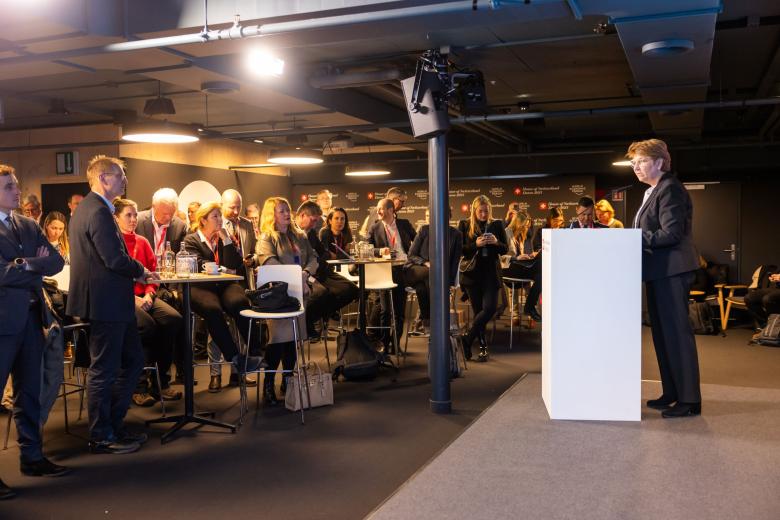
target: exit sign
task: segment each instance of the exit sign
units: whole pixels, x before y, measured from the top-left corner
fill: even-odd
[[[74,175],[78,174],[79,166],[79,157],[77,151],[70,151],[66,152],[60,152],[56,153],[56,173],[59,175]]]

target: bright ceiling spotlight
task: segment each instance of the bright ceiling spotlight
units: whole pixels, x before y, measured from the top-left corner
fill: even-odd
[[[347,165],[345,173],[346,176],[363,177],[388,175],[391,173],[388,168],[377,164],[364,164],[362,165]]]
[[[186,126],[164,121],[162,122],[150,122],[133,124],[124,126],[122,140],[133,142],[167,144],[174,144],[191,143],[200,140],[193,130]]]
[[[269,153],[267,161],[270,163],[282,165],[310,165],[323,163],[322,152],[305,149],[282,149],[280,150],[273,150]]]
[[[632,165],[631,161],[629,160],[622,160],[613,162],[612,163],[613,166],[626,167],[631,167]]]
[[[283,74],[285,62],[270,53],[266,50],[261,48],[255,48],[249,52],[247,60],[248,68],[254,75],[261,76],[272,76],[277,77]]]

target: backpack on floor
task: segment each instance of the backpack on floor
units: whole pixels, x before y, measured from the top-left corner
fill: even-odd
[[[710,305],[705,302],[691,302],[689,305],[689,320],[694,334],[708,335],[715,334],[715,327],[714,316]]]
[[[370,380],[375,378],[378,373],[381,355],[377,351],[376,344],[358,329],[339,336],[338,342],[337,359],[333,372],[334,379],[341,375],[348,380]]]
[[[771,314],[768,318],[767,325],[761,331],[756,341],[758,344],[766,346],[780,346],[780,314]]]

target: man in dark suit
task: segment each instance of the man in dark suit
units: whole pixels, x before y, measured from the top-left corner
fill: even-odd
[[[153,194],[151,209],[139,212],[138,217],[136,232],[148,240],[152,247],[156,256],[159,257],[164,251],[166,242],[170,241],[173,252],[178,253],[180,249],[181,243],[187,233],[187,224],[176,215],[178,204],[178,196],[175,190],[168,188],[161,188]]]
[[[41,393],[44,338],[42,320],[42,276],[52,276],[63,269],[64,260],[51,245],[33,219],[12,213],[20,204],[20,191],[13,167],[0,164],[0,388],[5,388],[8,375],[12,373],[15,399],[13,413],[16,424],[20,449],[20,469],[23,474],[31,476],[59,476],[67,473],[69,469],[52,463],[42,455],[41,406],[38,397]],[[15,497],[15,492],[0,480],[0,500]]]
[[[242,195],[234,189],[228,189],[221,194],[223,225],[243,260],[243,266],[238,269],[236,274],[244,276],[245,280],[244,286],[250,288],[254,287],[254,273],[253,268],[258,266],[255,252],[257,241],[252,222],[248,219],[241,216],[242,204]]]
[[[592,198],[585,196],[579,199],[576,211],[577,220],[571,223],[569,227],[571,229],[586,229],[609,228],[606,226],[594,219],[595,213],[595,204]]]
[[[396,218],[394,201],[388,198],[379,201],[377,205],[377,214],[380,219],[374,225],[369,228],[368,241],[374,246],[376,255],[391,255],[397,260],[406,260],[408,252],[415,237],[416,233],[411,223],[406,219]],[[396,339],[401,337],[403,330],[405,297],[403,265],[392,267],[393,282],[397,284],[396,288],[392,290],[392,302],[395,313]],[[389,326],[391,321],[390,302],[386,292],[382,292],[380,300],[381,312],[380,318],[383,326]],[[389,345],[387,335],[384,342]],[[396,344],[390,349],[399,347]]]
[[[692,202],[686,189],[671,172],[670,156],[665,143],[656,139],[632,143],[627,152],[637,178],[651,187],[645,192],[643,202],[634,220],[634,226],[642,229],[643,262],[642,269],[655,349],[661,376],[663,395],[647,402],[647,406],[663,410],[663,417],[680,417],[701,414],[701,398],[698,361],[695,338],[688,319],[689,290],[698,266],[698,258],[692,239]]]
[[[92,453],[129,453],[138,450],[147,437],[142,433],[134,434],[125,429],[124,420],[134,389],[143,367],[143,355],[136,323],[133,285],[136,280],[146,282],[157,277],[129,255],[113,216],[112,199],[123,194],[127,182],[122,161],[113,157],[97,156],[90,161],[87,170],[87,177],[91,190],[78,207],[70,223],[71,274],[66,313],[90,321],[90,364],[87,380],[90,439],[89,446]]]

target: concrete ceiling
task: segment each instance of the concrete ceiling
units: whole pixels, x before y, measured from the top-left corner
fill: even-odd
[[[780,3],[772,0],[657,0],[532,0],[526,4],[500,1],[497,10],[478,0],[478,9],[360,23],[343,23],[326,28],[291,30],[263,37],[177,45],[126,52],[106,52],[106,44],[199,32],[204,25],[203,0],[0,0],[0,96],[4,109],[0,130],[114,121],[117,112],[143,114],[144,102],[159,92],[175,101],[176,113],[168,119],[205,128],[210,137],[251,140],[260,135],[267,145],[284,144],[284,136],[273,137],[274,131],[299,128],[308,135],[308,146],[319,147],[340,128],[357,127],[353,136],[358,145],[394,145],[381,150],[425,151],[425,143],[416,143],[403,123],[407,118],[397,83],[336,89],[311,87],[311,77],[397,69],[409,75],[421,50],[452,45],[451,60],[459,66],[483,71],[491,113],[517,113],[522,102],[533,112],[760,98],[780,95]],[[503,122],[455,128],[452,141],[456,153],[497,154],[623,141],[654,135],[683,142],[704,142],[728,139],[772,139],[780,116],[770,106],[745,110],[690,109]],[[412,8],[418,13],[455,4],[470,6],[471,2],[419,0],[210,1],[208,27],[224,30],[239,14],[242,26],[278,27],[279,23],[342,17]],[[286,61],[285,75],[279,78],[256,78],[245,67],[245,54],[258,44],[273,50]],[[650,58],[640,52],[644,43],[672,39],[691,40],[694,50],[680,55]],[[235,93],[206,95],[200,91],[203,81],[236,81],[241,88]],[[69,114],[49,114],[51,99],[63,99]]]

